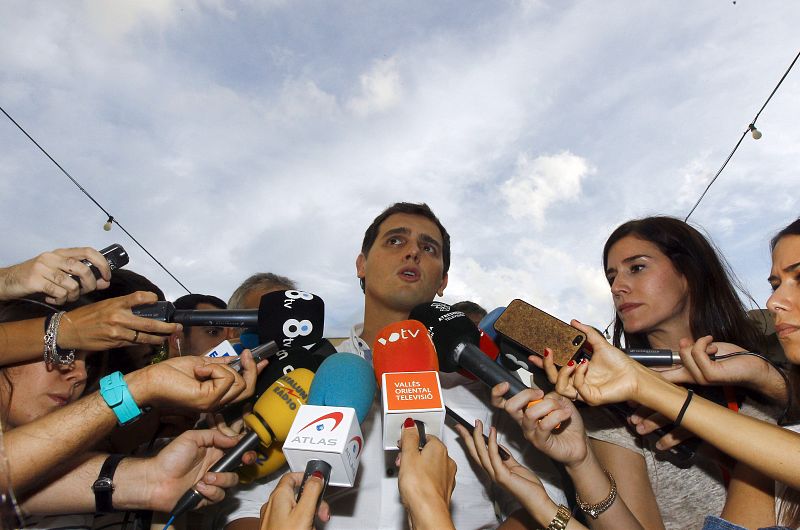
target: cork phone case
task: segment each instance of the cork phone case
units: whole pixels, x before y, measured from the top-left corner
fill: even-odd
[[[500,335],[527,350],[542,357],[545,346],[553,351],[555,365],[562,366],[567,363],[579,353],[586,339],[585,334],[572,326],[520,299],[514,299],[494,324],[494,328]]]

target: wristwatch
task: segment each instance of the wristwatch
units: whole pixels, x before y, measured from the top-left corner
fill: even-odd
[[[106,376],[100,380],[100,393],[106,403],[113,411],[117,417],[119,425],[125,425],[130,423],[137,419],[142,414],[142,410],[138,407],[131,394],[121,372],[117,371]]]
[[[91,486],[95,496],[96,512],[101,513],[110,513],[114,511],[112,499],[112,495],[114,490],[113,477],[119,462],[126,456],[121,454],[112,454],[107,457],[102,466],[98,477]]]

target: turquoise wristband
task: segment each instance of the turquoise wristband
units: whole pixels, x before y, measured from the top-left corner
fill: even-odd
[[[119,425],[125,425],[137,419],[142,413],[131,394],[121,372],[117,371],[104,377],[100,380],[100,393],[107,405],[110,407],[117,417]]]

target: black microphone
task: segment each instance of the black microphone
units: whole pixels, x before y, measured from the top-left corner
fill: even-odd
[[[189,326],[217,326],[222,327],[257,328],[260,344],[274,340],[281,348],[318,343],[322,339],[324,319],[324,302],[319,297],[307,292],[295,290],[268,292],[261,297],[259,309],[209,310],[176,310],[171,302],[159,302],[137,306],[131,309],[135,315],[166,322],[174,322]]]
[[[494,386],[503,382],[509,383],[509,390],[506,394],[507,399],[528,388],[528,387],[513,374],[482,352],[477,345],[480,338],[480,331],[470,319],[461,311],[455,311],[447,304],[439,302],[419,304],[410,312],[409,319],[420,321],[427,327],[436,349],[439,360],[439,370],[452,373],[462,367],[489,386]]]
[[[244,454],[248,451],[253,450],[258,446],[259,440],[258,432],[251,431],[242,438],[236,446],[226,453],[223,456],[209,471],[217,473],[230,471],[238,467]],[[196,507],[205,497],[195,489],[190,489],[181,497],[173,508],[171,513],[176,517]]]

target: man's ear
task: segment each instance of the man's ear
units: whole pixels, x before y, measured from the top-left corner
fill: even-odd
[[[443,296],[444,289],[446,288],[448,281],[448,276],[446,273],[443,277],[442,282],[437,292],[438,296]]]
[[[364,280],[365,276],[366,258],[362,252],[357,256],[356,263],[357,277]]]
[[[177,357],[182,355],[181,348],[186,348],[185,340],[185,336],[183,331],[178,331],[171,334],[168,339],[168,345],[169,349],[168,358]]]

